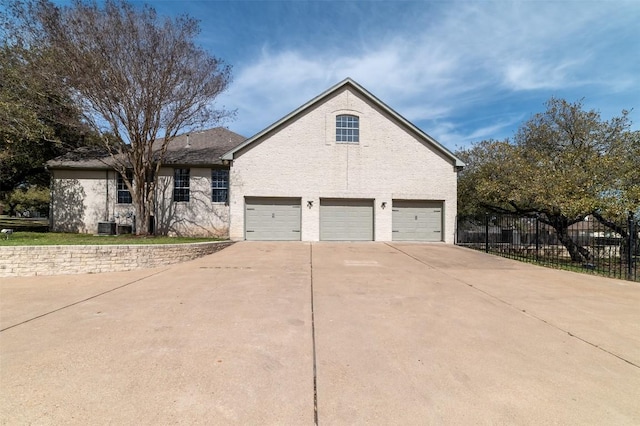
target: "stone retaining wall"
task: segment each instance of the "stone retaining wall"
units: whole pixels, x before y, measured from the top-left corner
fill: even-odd
[[[114,272],[156,267],[186,261],[218,251],[234,243],[228,241],[185,244],[130,245],[36,246],[18,246],[0,247],[0,277],[49,275]]]

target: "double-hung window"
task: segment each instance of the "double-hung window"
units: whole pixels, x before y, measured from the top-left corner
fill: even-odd
[[[190,199],[190,169],[186,169],[176,168],[174,171],[174,191],[173,198],[174,202],[188,202]]]
[[[227,202],[228,197],[229,179],[229,170],[213,169],[211,175],[212,202],[218,202],[223,203]]]
[[[130,192],[125,183],[123,176],[119,172],[117,175],[117,204],[132,204],[132,197]],[[130,183],[133,184],[133,174],[131,171],[127,171],[126,176]]]
[[[336,115],[336,142],[349,143],[359,143],[359,117],[354,115]]]

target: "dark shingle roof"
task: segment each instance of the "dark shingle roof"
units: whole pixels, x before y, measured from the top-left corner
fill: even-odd
[[[163,164],[172,165],[203,165],[222,164],[220,157],[226,152],[243,142],[246,138],[224,128],[219,127],[213,129],[185,134],[178,136],[171,141],[168,147]],[[158,149],[163,140],[162,138],[154,142]]]
[[[163,165],[202,166],[222,164],[220,157],[226,152],[243,142],[246,138],[222,127],[212,129],[179,135],[170,142],[165,155]],[[48,169],[65,168],[94,169],[108,169],[112,163],[109,153],[103,148],[97,147],[82,147],[47,162]],[[154,149],[159,149],[164,138],[154,141]]]
[[[54,159],[47,161],[47,167],[51,169],[56,168],[84,168],[91,169],[95,168],[99,169],[108,168],[112,160],[109,153],[104,147],[89,146],[87,147],[80,147]]]

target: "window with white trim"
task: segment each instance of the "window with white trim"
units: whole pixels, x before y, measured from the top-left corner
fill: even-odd
[[[117,175],[117,204],[132,204],[132,197],[130,192],[126,185],[125,181],[122,175],[119,172]],[[133,173],[129,169],[126,173],[126,177],[133,186]]]
[[[176,202],[188,202],[190,199],[190,169],[185,169],[176,168],[174,171],[174,189],[173,200]]]
[[[211,178],[212,200],[213,202],[226,203],[228,199],[229,177],[229,170],[219,169],[212,169]]]
[[[359,117],[354,115],[336,115],[336,142],[349,143],[359,143]]]

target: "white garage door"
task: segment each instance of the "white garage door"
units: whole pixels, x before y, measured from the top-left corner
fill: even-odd
[[[442,202],[427,201],[393,200],[392,229],[392,239],[395,241],[442,241]]]
[[[328,241],[372,241],[374,236],[373,233],[373,200],[351,199],[322,199],[320,202],[320,239]]]
[[[268,241],[274,241],[297,240],[301,240],[301,200],[298,198],[261,198],[247,197],[245,201],[245,240]]]

